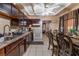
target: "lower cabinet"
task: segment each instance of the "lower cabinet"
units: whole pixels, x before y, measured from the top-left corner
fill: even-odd
[[[1,49],[0,50],[0,56],[22,56],[23,54],[26,50],[29,45],[28,42],[31,41],[31,35],[28,35],[24,36],[16,41],[12,43]]]
[[[13,43],[11,43],[11,44],[7,46],[2,49],[0,49],[0,56],[22,56],[24,52],[25,52],[27,47],[26,46],[26,39],[20,38],[22,39],[20,39],[17,41]]]
[[[6,54],[7,56],[20,56],[23,55],[24,52],[26,52],[24,50],[26,48],[24,42],[25,40],[22,38],[18,41],[17,42],[13,43],[13,45],[11,49],[8,49],[8,51],[6,50],[6,53],[8,52],[8,54]],[[9,52],[8,51],[9,51]]]
[[[20,56],[23,55],[24,51],[24,47],[25,49],[24,45],[24,41],[22,41],[19,46],[20,50]]]
[[[4,56],[5,54],[5,50],[4,49],[0,49],[0,56]]]
[[[19,53],[18,49],[18,46],[16,47],[10,52],[5,56],[18,56],[19,55],[18,51]]]

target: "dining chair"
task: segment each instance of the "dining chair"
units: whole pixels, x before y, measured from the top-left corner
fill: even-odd
[[[54,30],[52,34],[53,36],[53,42],[52,47],[53,45],[52,55],[55,54],[53,55],[58,56],[58,52],[59,50],[57,41],[56,36],[59,32],[56,30]]]
[[[58,47],[55,35],[54,36],[55,32],[54,34],[50,31],[48,33],[49,43],[48,48],[49,50],[51,45],[52,47],[51,52],[52,50],[52,57],[54,55],[58,55]]]
[[[47,34],[49,41],[48,49],[50,49],[50,46],[54,43],[52,42],[53,36],[53,34],[52,36],[50,31],[48,31]]]
[[[70,37],[66,35],[63,35],[63,33],[58,33],[56,36],[57,41],[58,45],[58,50],[59,48],[58,53],[58,55],[61,56],[70,56],[74,53],[72,53],[72,49],[73,45],[72,47],[72,41]]]
[[[75,46],[73,46],[73,56],[79,56],[79,47]]]

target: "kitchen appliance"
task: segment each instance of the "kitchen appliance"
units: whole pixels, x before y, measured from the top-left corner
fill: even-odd
[[[42,38],[42,21],[40,20],[38,24],[33,24],[33,41],[43,41]]]

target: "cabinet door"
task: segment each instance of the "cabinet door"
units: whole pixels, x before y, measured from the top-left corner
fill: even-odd
[[[19,55],[19,44],[18,46],[19,42],[20,41],[15,41],[17,42],[14,42],[7,46],[5,48],[6,51],[4,52],[6,52],[6,56],[15,56]]]
[[[20,49],[20,55],[23,55],[24,51],[24,41],[23,41],[21,42],[20,43],[20,47],[19,45]]]
[[[0,49],[0,56],[5,56],[5,54],[4,49]]]
[[[12,19],[11,22],[11,26],[18,26],[19,24],[19,20],[17,19]]]
[[[19,55],[18,50],[18,46],[14,48],[11,52],[6,55],[8,56],[18,56]]]

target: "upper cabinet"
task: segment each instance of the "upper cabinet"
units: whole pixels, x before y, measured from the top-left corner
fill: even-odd
[[[2,3],[0,5],[0,12],[7,13],[5,14],[10,14],[11,12],[11,5],[10,4]]]
[[[7,16],[13,18],[22,18],[24,14],[13,4],[11,3],[1,3],[0,6],[0,15]]]
[[[16,11],[14,7],[13,8],[12,4],[8,3],[1,3],[0,6],[0,12],[1,12],[9,16],[11,16],[16,15]]]

